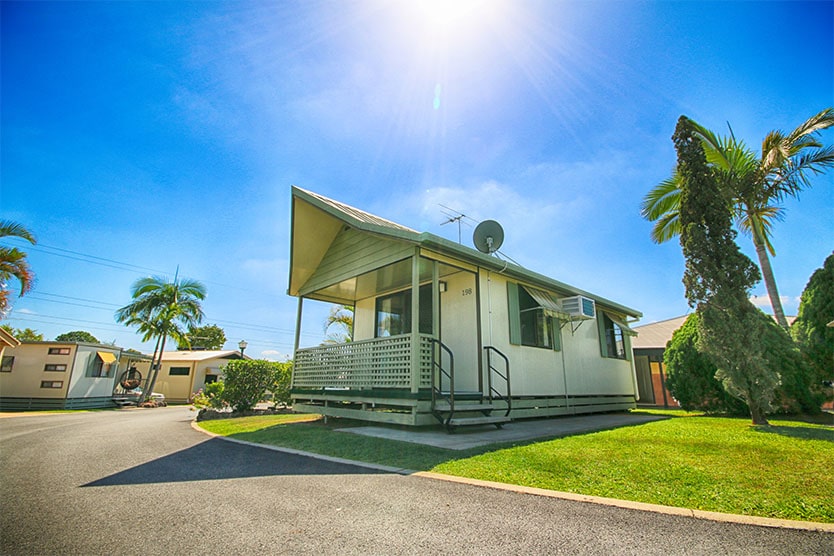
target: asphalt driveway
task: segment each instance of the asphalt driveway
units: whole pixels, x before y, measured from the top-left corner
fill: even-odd
[[[286,552],[309,554],[834,554],[834,534],[756,527],[608,507],[371,470],[212,439],[189,427],[193,414],[181,406],[148,410],[132,410],[0,418],[0,553],[5,554],[255,554]]]

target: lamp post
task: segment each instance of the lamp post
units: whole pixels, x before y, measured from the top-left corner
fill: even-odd
[[[241,340],[238,344],[239,350],[240,348],[240,354],[242,358],[244,354],[244,350],[247,348],[248,344],[245,340]]]

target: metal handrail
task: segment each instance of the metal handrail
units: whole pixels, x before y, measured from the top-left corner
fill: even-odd
[[[496,348],[492,346],[485,346],[484,350],[486,353],[488,373],[487,372],[489,395],[490,402],[492,402],[496,397],[504,401],[507,405],[507,410],[505,416],[509,416],[511,409],[510,371],[510,365],[509,360],[506,355]],[[506,383],[506,396],[501,394],[493,385],[492,377],[493,373],[504,379]],[[504,374],[492,364],[491,352],[495,353],[504,360]]]
[[[432,411],[436,407],[437,399],[440,398],[445,399],[449,404],[449,415],[446,421],[448,423],[454,413],[454,399],[455,395],[454,380],[454,356],[451,350],[439,340],[435,338],[429,338],[432,345],[431,356],[432,370],[431,377]],[[444,369],[442,365],[442,352],[438,358],[438,350],[444,350],[449,355],[449,370]],[[448,376],[450,387],[448,396],[443,396],[442,385],[442,375]],[[439,349],[435,349],[434,343]],[[434,381],[437,376],[437,382]]]

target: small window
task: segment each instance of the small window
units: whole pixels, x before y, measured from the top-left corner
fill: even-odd
[[[190,367],[171,367],[169,370],[169,376],[188,376],[190,373]]]
[[[66,347],[53,347],[48,349],[48,354],[51,355],[69,355],[70,353],[70,348]]]
[[[57,372],[65,372],[67,368],[67,364],[46,364],[44,367],[44,371]]]
[[[559,320],[552,316],[551,309],[543,307],[529,292],[525,287],[514,283],[508,283],[508,296],[510,316],[510,340],[512,344],[556,350],[560,350],[560,327]],[[550,295],[536,290],[539,295]]]
[[[14,356],[2,356],[2,363],[0,363],[0,372],[11,372],[14,364]]]
[[[604,312],[598,310],[597,315],[597,321],[599,329],[601,355],[605,357],[619,359],[628,359],[626,336],[627,328]]]
[[[87,377],[107,377],[112,376],[112,372],[115,368],[116,364],[116,358],[111,352],[97,352],[95,357],[91,357],[87,372]]]
[[[63,387],[63,381],[41,381],[41,388],[59,389]]]

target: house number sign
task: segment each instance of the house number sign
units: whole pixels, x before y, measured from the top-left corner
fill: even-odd
[[[471,288],[466,288],[462,290],[462,296],[468,296],[473,294],[473,289]]]

